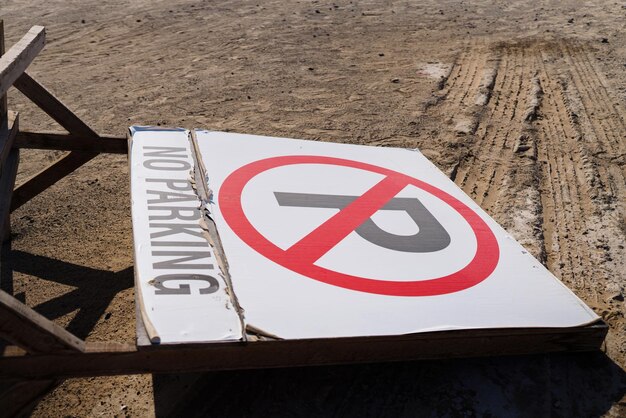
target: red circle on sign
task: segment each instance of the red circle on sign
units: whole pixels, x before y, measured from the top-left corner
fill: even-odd
[[[332,285],[352,290],[376,294],[396,296],[430,296],[447,294],[467,289],[483,281],[494,271],[499,259],[499,246],[492,231],[482,218],[466,205],[446,192],[425,182],[392,170],[365,163],[340,158],[317,156],[282,156],[256,161],[241,167],[229,175],[222,185],[219,195],[219,204],[223,217],[235,234],[253,249],[265,257],[288,269],[312,279]],[[298,164],[321,164],[343,166],[364,170],[385,175],[385,179],[369,191],[376,190],[368,201],[368,191],[359,200],[364,199],[366,203],[377,198],[383,199],[385,203],[406,186],[412,185],[425,191],[446,203],[462,216],[470,226],[477,240],[477,250],[472,260],[463,268],[449,275],[425,280],[407,281],[393,281],[372,279],[341,273],[315,265],[316,259],[307,259],[306,252],[281,249],[266,238],[252,225],[245,215],[241,201],[241,195],[246,184],[258,174],[274,168]],[[354,211],[361,210],[360,216],[365,216],[362,207],[368,205],[354,205]],[[384,204],[367,209],[372,215]],[[332,236],[332,217],[328,222],[327,230]],[[302,246],[305,251],[312,247]],[[385,190],[392,190],[385,195]],[[340,213],[350,208],[346,207]]]

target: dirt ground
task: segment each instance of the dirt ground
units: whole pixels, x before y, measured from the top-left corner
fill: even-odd
[[[381,146],[418,147],[607,322],[611,328],[602,353],[538,356],[185,375],[108,377],[66,380],[33,407],[32,416],[533,416],[626,416],[625,244],[626,226],[626,2],[599,1],[337,1],[43,0],[0,0],[0,9],[10,46],[33,25],[46,25],[48,44],[29,71],[99,132],[123,135],[130,124],[179,126]],[[128,166],[125,156],[100,156],[12,214],[13,244],[3,250],[1,287],[86,340],[134,342],[135,328]],[[9,95],[10,108],[19,111],[21,129],[56,130],[56,125],[14,90]],[[57,152],[23,151],[18,182],[60,156]]]

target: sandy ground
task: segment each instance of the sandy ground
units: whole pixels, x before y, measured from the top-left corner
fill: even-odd
[[[180,126],[382,146],[418,147],[609,323],[610,330],[603,353],[558,355],[188,375],[114,377],[66,380],[31,409],[33,416],[519,416],[626,416],[626,339],[624,309],[626,206],[626,3],[597,1],[391,1],[191,1],[1,0],[0,7],[10,46],[33,24],[46,25],[49,44],[29,70],[99,132],[123,135],[130,124]],[[89,341],[111,340],[133,342],[135,336],[128,167],[125,156],[100,156],[14,213],[12,249],[4,248],[1,285],[38,311]],[[10,108],[20,111],[22,129],[57,129],[51,121],[16,92],[10,92]],[[58,156],[58,152],[23,152],[18,182]]]

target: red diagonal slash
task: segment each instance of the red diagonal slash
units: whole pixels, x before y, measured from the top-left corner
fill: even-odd
[[[287,254],[289,258],[298,260],[305,263],[314,263],[373,215],[391,199],[407,186],[407,182],[397,176],[387,176],[357,199],[323,223],[288,249]]]

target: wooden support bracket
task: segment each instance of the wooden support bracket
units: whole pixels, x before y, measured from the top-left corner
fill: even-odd
[[[15,87],[49,115],[71,134],[81,137],[92,138],[100,138],[98,134],[87,125],[70,110],[57,98],[27,73],[23,73],[15,82]],[[51,165],[29,178],[14,191],[11,207],[11,211],[16,209],[84,164],[97,156],[99,152],[93,150],[86,152],[73,151],[61,158]]]
[[[46,113],[60,125],[70,133],[86,137],[98,137],[98,134],[94,131],[76,115],[60,100],[41,84],[24,71],[15,82],[14,86],[23,94]]]
[[[110,136],[101,137],[42,85],[24,71],[45,44],[45,28],[36,25],[13,47],[0,59],[0,98],[12,84],[22,93],[70,133],[69,134],[25,132],[17,136],[16,148],[31,148],[65,150],[72,151],[24,182],[13,192],[10,209],[13,211],[52,185],[101,153],[127,153],[127,139]]]
[[[128,150],[128,143],[126,137],[118,137],[110,135],[89,136],[52,132],[37,132],[19,131],[13,146],[15,148],[19,148],[70,151],[95,152],[102,153],[127,154]]]
[[[85,342],[53,322],[34,311],[5,292],[0,290],[0,336],[25,350],[30,354],[53,353],[79,353],[85,351]]]
[[[94,153],[89,153],[71,152],[36,174],[30,177],[13,192],[13,197],[10,210],[12,212],[42,192],[98,155]]]

